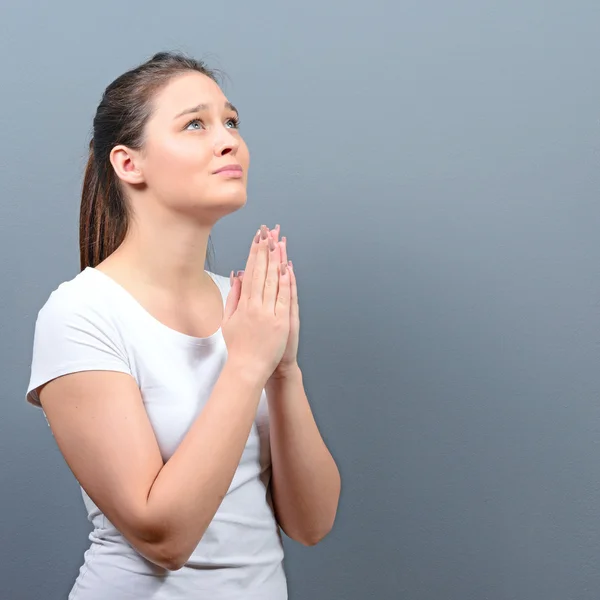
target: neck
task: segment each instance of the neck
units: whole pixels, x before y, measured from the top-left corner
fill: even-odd
[[[176,219],[171,215],[164,214],[162,219],[145,220],[143,223],[138,220],[133,221],[123,243],[105,262],[112,263],[111,268],[116,268],[130,280],[134,280],[144,285],[184,296],[189,293],[194,293],[205,286],[208,280],[204,270],[210,226],[198,224],[190,219]]]

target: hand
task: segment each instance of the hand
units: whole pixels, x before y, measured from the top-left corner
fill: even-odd
[[[266,227],[262,226],[253,240],[243,277],[235,277],[231,273],[232,287],[227,299],[222,329],[229,356],[228,360],[233,360],[266,382],[282,359],[287,345],[290,329],[291,270],[281,258],[281,243],[276,243]]]
[[[299,333],[300,325],[298,296],[296,278],[292,262],[288,261],[287,250],[287,240],[284,236],[279,242],[280,226],[277,224],[275,228],[269,232],[275,242],[279,244],[281,255],[281,262],[288,264],[290,276],[290,290],[291,294],[290,303],[290,329],[287,344],[282,357],[271,377],[285,377],[289,372],[297,367],[297,360],[299,341]]]
[[[300,325],[298,296],[296,278],[292,261],[288,261],[287,250],[287,240],[285,236],[279,241],[280,227],[281,226],[277,225],[273,230],[267,230],[270,236],[279,247],[281,255],[281,260],[282,264],[287,264],[290,277],[290,290],[291,294],[290,303],[290,330],[287,343],[281,359],[271,376],[273,378],[280,378],[285,376],[297,367],[297,359],[299,343],[299,331]],[[243,280],[246,271],[238,271],[237,277]]]

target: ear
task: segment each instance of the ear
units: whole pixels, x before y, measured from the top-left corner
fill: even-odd
[[[123,145],[117,145],[111,150],[110,157],[110,161],[118,177],[125,182],[133,185],[143,183],[144,179],[141,167],[141,158],[139,153]]]

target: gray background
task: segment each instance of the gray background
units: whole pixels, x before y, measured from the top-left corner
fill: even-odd
[[[310,550],[286,541],[291,599],[582,600],[600,597],[600,253],[599,228],[600,2],[541,0],[305,1],[292,7],[281,2],[42,2],[3,0],[0,15],[1,84],[0,205],[0,490],[0,599],[9,600],[65,599],[79,568],[89,531],[76,482],[64,464],[41,414],[24,403],[35,317],[51,290],[77,273],[78,196],[92,116],[103,88],[117,75],[162,49],[182,49],[227,72],[225,91],[241,111],[243,132],[253,154],[248,207],[219,224],[214,233],[218,273],[242,267],[250,237],[259,223],[282,223],[299,276],[303,325],[301,359],[317,420],[341,468],[344,485],[338,521],[328,540]]]

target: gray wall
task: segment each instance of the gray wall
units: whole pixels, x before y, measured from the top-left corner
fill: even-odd
[[[309,550],[287,542],[291,599],[592,600],[600,595],[600,241],[596,238],[600,220],[600,72],[600,3],[596,0],[456,1],[284,2],[42,2],[3,0],[0,12],[1,87],[0,200],[0,489],[0,599],[5,600],[65,599],[79,566],[89,531],[77,485],[58,452],[41,413],[24,404],[35,315],[53,288],[78,272],[77,221],[79,187],[93,112],[104,86],[123,71],[161,49],[184,49],[225,70],[231,79],[224,90],[241,109],[243,132],[254,154],[248,207],[220,223],[214,233],[218,272],[242,267],[250,235],[260,222],[283,224],[299,276],[303,323],[301,358],[318,422],[342,469],[344,487],[337,525],[327,541]]]

